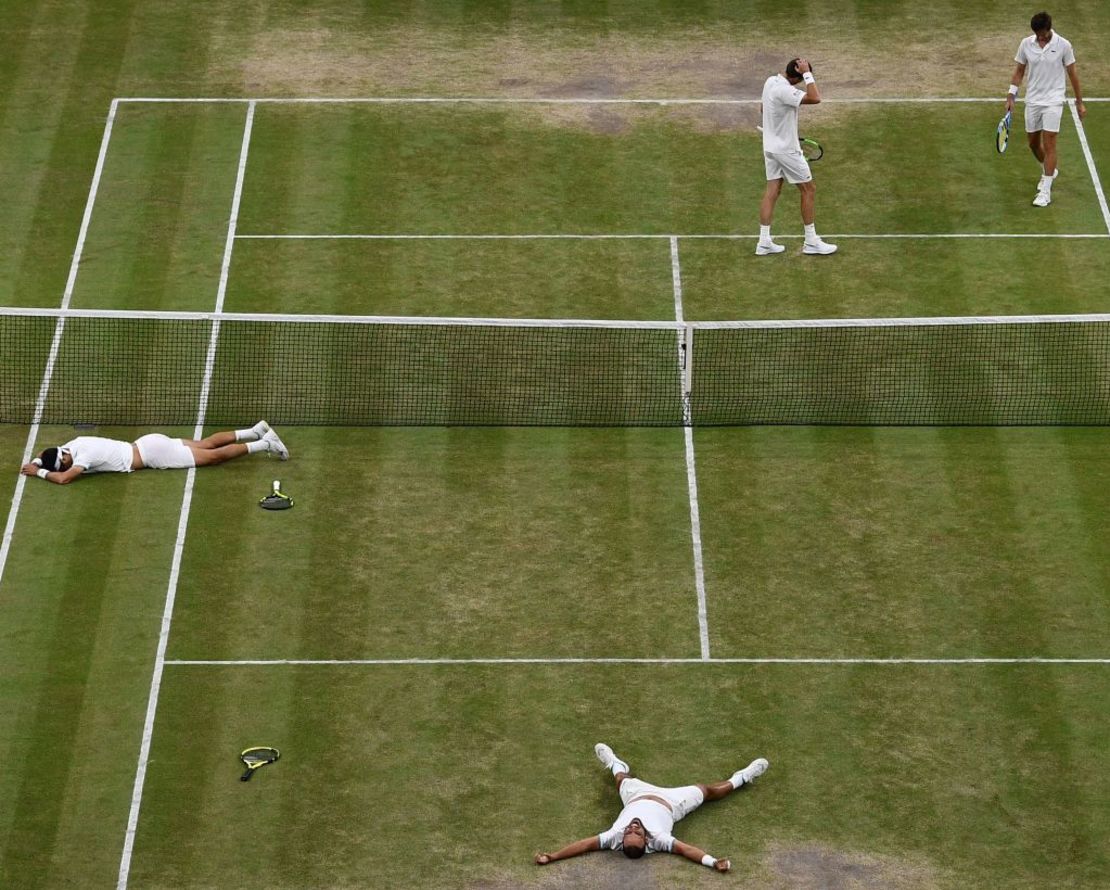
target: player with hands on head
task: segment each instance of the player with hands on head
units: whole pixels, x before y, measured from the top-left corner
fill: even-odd
[[[600,743],[595,746],[595,754],[603,766],[612,772],[624,807],[616,820],[608,830],[574,842],[554,852],[537,853],[534,861],[540,866],[598,850],[621,850],[629,859],[638,859],[646,853],[670,852],[723,873],[732,867],[728,858],[715,858],[702,849],[674,838],[671,833],[674,823],[679,821],[706,801],[720,800],[764,773],[769,765],[767,760],[760,758],[722,782],[667,788],[653,785],[632,777],[627,763],[617,757],[608,745]]]
[[[801,213],[805,236],[803,254],[828,255],[836,252],[837,247],[822,240],[815,230],[815,188],[809,164],[799,146],[798,109],[800,105],[820,104],[821,98],[810,63],[805,58],[795,58],[788,63],[784,72],[773,75],[765,82],[762,95],[762,134],[767,184],[760,206],[760,234],[755,253],[759,256],[782,253],[785,247],[772,241],[771,230],[775,205],[781,193],[784,180],[799,187],[801,202]],[[797,85],[804,82],[805,88],[800,90]]]
[[[269,452],[286,461],[290,454],[277,433],[263,420],[244,430],[219,432],[200,440],[176,439],[157,433],[142,436],[133,443],[94,436],[80,436],[60,446],[47,448],[20,469],[23,475],[38,477],[56,484],[69,484],[84,473],[120,472],[127,473],[146,468],[159,469],[185,469],[222,463],[248,454]]]
[[[1065,75],[1070,80],[1075,99],[1076,111],[1081,121],[1087,114],[1077,73],[1075,55],[1071,42],[1052,30],[1052,18],[1047,12],[1039,12],[1031,18],[1030,25],[1033,34],[1022,40],[1015,56],[1015,66],[1006,100],[1006,108],[1011,114],[1022,82],[1028,74],[1025,98],[1025,125],[1030,149],[1043,168],[1033,206],[1044,207],[1050,205],[1052,186],[1059,173],[1057,162],[1057,143],[1066,95]]]

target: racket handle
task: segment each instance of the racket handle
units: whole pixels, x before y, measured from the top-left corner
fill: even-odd
[[[241,775],[240,780],[244,782],[249,781],[254,773],[254,769],[249,768]]]

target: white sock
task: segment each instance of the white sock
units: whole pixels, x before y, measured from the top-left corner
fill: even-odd
[[[246,446],[249,454],[269,451],[269,445],[266,441],[256,440],[254,441],[249,441]]]
[[[815,244],[819,239],[815,229],[815,224],[804,225],[805,242],[809,244]]]
[[[728,779],[734,790],[745,784],[745,780],[742,774],[743,770],[739,770]]]
[[[759,239],[761,243],[768,243],[772,241],[771,230],[771,225],[760,225],[760,237]]]
[[[248,429],[240,430],[235,430],[236,441],[243,442],[247,442],[259,440],[264,434],[267,428],[265,421],[260,421],[252,427]]]

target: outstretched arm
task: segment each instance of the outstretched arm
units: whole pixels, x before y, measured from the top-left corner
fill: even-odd
[[[704,850],[676,839],[673,844],[671,852],[681,855],[691,861],[711,867],[716,871],[723,872],[730,870],[731,864],[728,858],[717,859],[708,855]]]
[[[44,469],[33,463],[27,463],[22,466],[21,471],[23,475],[32,476],[38,476],[51,482],[58,484],[68,484],[78,477],[85,469],[75,465],[64,471],[52,471],[39,473]]]
[[[558,860],[570,858],[589,852],[600,850],[600,842],[597,835],[592,836],[572,843],[553,853],[539,853],[534,857],[537,865],[545,865]]]

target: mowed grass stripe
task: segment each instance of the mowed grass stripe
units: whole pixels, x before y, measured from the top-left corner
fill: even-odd
[[[28,484],[0,592],[0,610],[5,615],[0,660],[4,703],[0,725],[6,783],[1,874],[6,886],[53,886],[84,880],[103,885],[114,881],[134,766],[131,758],[119,755],[136,748],[177,519],[170,510],[157,509],[180,496],[180,476],[153,473],[130,477],[97,476],[70,487]],[[44,426],[39,442],[63,441],[73,436],[73,429]],[[99,430],[102,435],[130,438],[129,430]]]
[[[697,606],[689,538],[689,518],[681,434],[673,430],[396,429],[299,429],[285,435],[294,458],[287,464],[247,460],[199,477],[169,658],[325,658],[458,656],[697,656]],[[276,476],[296,501],[295,509],[277,515],[258,510],[256,503]],[[282,603],[263,620],[249,620],[262,583],[267,601]]]
[[[220,668],[183,674],[165,689],[133,874],[137,886],[198,887],[231,881],[240,888],[328,886],[522,886],[560,878],[582,887],[619,879],[663,888],[711,886],[718,877],[676,857],[654,857],[635,863],[601,852],[557,867],[559,878],[536,871],[531,855],[607,827],[620,807],[611,780],[592,757],[593,742],[607,740],[642,777],[665,785],[715,780],[762,754],[773,767],[753,788],[701,809],[676,827],[676,836],[732,858],[738,878],[753,886],[783,886],[800,857],[840,875],[854,862],[880,886],[907,886],[1033,888],[1058,881],[1093,890],[1107,872],[1107,825],[1093,816],[1110,798],[1110,787],[1097,755],[1110,711],[1101,668],[995,667],[973,674],[910,668],[893,675],[867,668],[795,669],[637,666],[388,668],[380,671]],[[252,743],[277,744],[284,758],[246,784],[238,782],[237,750]],[[395,851],[416,842],[437,868]],[[260,825],[255,844],[243,845],[235,825]]]
[[[1099,283],[1110,254],[1110,244],[1094,240],[844,240],[838,254],[828,260],[802,255],[800,242],[786,240],[787,253],[774,257],[755,257],[752,242],[689,240],[682,241],[685,303],[690,320],[715,320],[735,318],[848,318],[1063,314],[1105,311],[1106,305]]]
[[[242,134],[243,109],[238,106],[123,106],[114,131],[75,295],[75,308],[210,310],[220,277],[220,265]]]
[[[716,657],[1104,657],[1108,627],[1098,585],[1106,570],[1104,553],[1074,550],[1074,536],[1097,516],[1057,496],[1056,488],[1037,481],[1058,476],[1072,489],[1101,485],[1104,473],[1096,458],[1102,437],[1098,430],[1008,429],[755,429],[697,431],[706,569],[713,652]],[[1029,512],[1054,516],[1052,521],[1025,519]]]
[[[588,109],[529,106],[300,106],[270,107],[261,119],[256,169],[278,172],[292,163],[270,155],[296,153],[298,200],[289,200],[286,216],[263,215],[250,190],[270,181],[269,175],[250,185],[241,233],[515,234],[756,232],[758,207],[765,180],[759,138],[752,122],[734,120],[725,125],[701,119],[712,111],[649,107],[623,107],[598,120]],[[1035,214],[1028,191],[1036,186],[1036,163],[1019,151],[1000,159],[987,140],[997,120],[988,108],[975,105],[838,105],[811,110],[804,126],[827,143],[828,157],[815,166],[820,224],[825,232],[1100,232],[1102,218],[1088,177],[1059,181],[1054,210]],[[1061,133],[1061,157],[1073,157],[1080,171],[1083,159],[1071,123]],[[796,225],[796,196],[787,193],[780,209],[780,227]],[[367,198],[352,216],[352,193]],[[865,191],[858,171],[869,170]]]
[[[667,241],[403,241],[270,241],[238,240],[235,249],[235,262],[228,300],[232,310],[332,314],[409,315],[542,318],[609,318],[655,320],[674,317]]]

